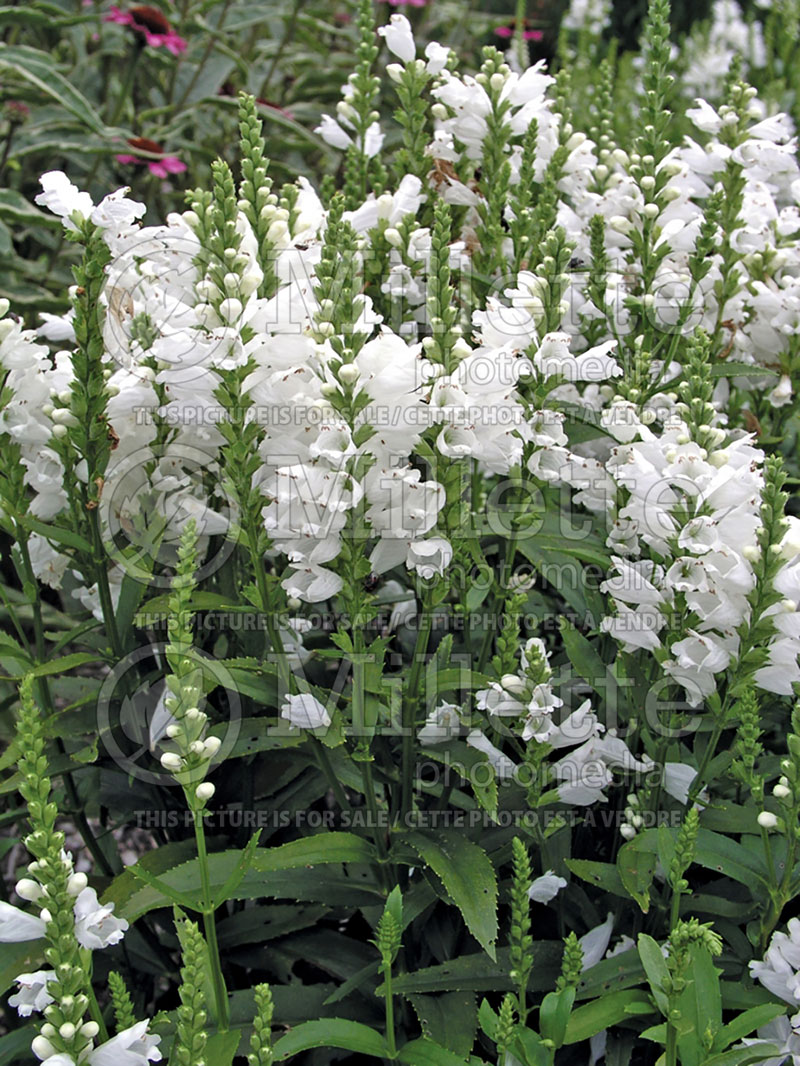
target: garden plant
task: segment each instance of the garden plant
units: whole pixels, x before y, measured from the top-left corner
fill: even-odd
[[[445,39],[462,4],[344,4],[342,77],[316,94],[312,59],[293,65],[317,8],[296,2],[270,51],[253,39],[232,48],[249,6],[83,7],[60,28],[74,50],[99,42],[99,65],[86,52],[82,78],[45,70],[30,37],[60,5],[36,2],[42,21],[0,15],[22,34],[0,47],[0,66],[36,95],[35,114],[8,111],[0,211],[8,235],[8,298],[0,300],[0,526],[4,547],[0,649],[0,852],[6,884],[0,903],[1,1063],[55,1066],[247,1066],[403,1063],[407,1066],[777,1066],[800,1062],[800,525],[797,506],[800,355],[800,171],[796,141],[798,4],[791,0],[747,11],[721,0],[686,34],[673,34],[669,0],[650,0],[638,52],[620,47],[604,0],[574,0],[557,30],[530,4],[485,24],[492,45],[470,29]],[[27,189],[28,157],[46,164],[42,133],[49,122],[64,158]],[[199,136],[210,85],[222,117],[185,151],[172,145]],[[109,29],[132,50],[120,74],[103,50]],[[139,188],[111,180],[129,166]]]

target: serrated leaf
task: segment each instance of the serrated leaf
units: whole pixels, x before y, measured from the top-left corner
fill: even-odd
[[[372,864],[377,860],[373,845],[362,838],[344,832],[331,832],[300,839],[272,849],[260,849],[254,855],[250,867],[236,887],[232,898],[242,899],[273,898],[297,898],[314,902],[343,903],[355,906],[382,901],[382,895],[371,884],[358,882],[337,872],[322,872],[315,867],[328,864],[335,866],[345,863]],[[169,905],[171,901],[154,886],[140,887],[133,870],[144,867],[174,891],[186,895],[199,902],[199,862],[194,858],[175,864],[174,856],[187,854],[171,845],[151,853],[116,877],[103,896],[104,902],[115,902],[117,915],[132,921],[154,909]],[[208,859],[212,894],[217,895],[229,881],[243,859],[241,849],[210,854]]]
[[[580,859],[566,859],[565,864],[570,871],[583,880],[604,890],[627,899],[629,894],[623,882],[618,868],[613,864]]]
[[[426,1037],[422,1037],[408,1043],[398,1052],[396,1061],[412,1066],[466,1066],[467,1058],[441,1046]]]
[[[64,674],[77,667],[91,663],[97,663],[99,660],[97,654],[78,652],[54,660],[38,664],[29,668],[17,676],[18,680],[26,675],[38,678],[58,674]]]
[[[461,834],[428,830],[417,830],[399,835],[400,839],[420,855],[441,880],[448,894],[461,913],[468,928],[492,959],[496,959],[497,919],[497,881],[494,867],[483,849]]]
[[[460,1055],[467,1055],[471,1051],[474,1041],[477,1023],[476,1001],[473,993],[466,991],[453,991],[434,996],[430,995],[413,995],[408,997],[413,1007],[424,1036]]]
[[[650,900],[649,894],[656,866],[656,856],[647,845],[653,841],[643,840],[643,833],[621,847],[617,857],[617,867],[623,884],[630,895],[637,902],[644,913],[649,910]]]

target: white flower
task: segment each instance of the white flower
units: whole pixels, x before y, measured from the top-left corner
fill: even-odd
[[[55,971],[37,971],[37,972],[20,974],[15,980],[19,987],[19,991],[9,998],[9,1005],[17,1008],[19,1015],[23,1017],[29,1017],[34,1011],[41,1012],[48,1004],[53,1003],[53,999],[46,990],[47,983],[56,977]]]
[[[450,49],[436,42],[429,42],[425,49],[425,54],[427,61],[426,68],[428,73],[434,76],[440,73],[446,67],[450,53]]]
[[[487,755],[489,763],[493,767],[498,778],[502,780],[512,777],[515,769],[513,761],[488,740],[484,733],[479,730],[473,730],[468,734],[466,741],[467,745]]]
[[[429,714],[424,725],[419,731],[417,736],[420,743],[429,745],[443,743],[459,735],[461,728],[460,712],[461,708],[455,704],[443,702]]]
[[[555,875],[553,870],[548,870],[546,873],[535,879],[529,888],[528,893],[529,898],[534,901],[540,903],[546,903],[554,899],[558,892],[567,885],[567,881],[563,878]]]
[[[773,407],[781,407],[791,403],[793,391],[791,378],[786,374],[780,376],[778,384],[771,390],[768,396],[769,401]]]
[[[94,207],[93,201],[88,193],[82,192],[72,183],[62,171],[52,171],[41,175],[40,182],[44,191],[34,198],[36,203],[47,208],[53,213],[61,217],[67,230],[76,231],[77,227],[71,217],[76,213],[84,219],[88,218]]]
[[[88,1059],[90,1066],[144,1066],[148,1063],[162,1061],[162,1056],[157,1046],[161,1037],[151,1035],[147,1032],[149,1023],[146,1019],[119,1033],[108,1041],[90,1052]]]
[[[582,972],[587,970],[601,961],[605,954],[609,944],[614,923],[614,915],[609,913],[605,922],[592,929],[578,940],[583,952]]]
[[[389,24],[378,28],[378,34],[385,38],[388,49],[404,63],[409,63],[413,61],[416,55],[416,48],[410,22],[403,14],[392,14]]]
[[[39,939],[45,935],[46,923],[40,918],[19,909],[3,901],[0,901],[0,943],[13,943]]]
[[[312,730],[326,728],[331,725],[331,718],[326,709],[319,700],[309,693],[302,693],[297,695],[287,695],[281,711],[281,717],[287,720],[295,727]]]
[[[337,121],[327,114],[322,114],[320,125],[316,127],[314,132],[318,133],[326,143],[335,148],[342,150],[347,149],[352,143],[352,139]]]
[[[788,1003],[795,1005],[800,1001],[800,937],[800,919],[792,918],[788,923],[788,934],[781,931],[774,932],[764,959],[751,961],[749,967],[751,976],[758,981],[774,995]]]
[[[118,919],[113,916],[114,904],[101,905],[93,888],[85,888],[77,897],[74,907],[75,921],[75,935],[81,946],[88,949],[97,950],[121,942],[129,923],[124,919]]]
[[[108,195],[91,211],[90,219],[96,226],[119,233],[129,229],[145,214],[146,205],[126,198],[126,194],[131,190],[127,186]]]
[[[406,565],[408,569],[414,568],[419,575],[428,581],[435,575],[442,576],[452,560],[453,552],[450,542],[442,538],[435,537],[425,540],[413,540],[409,547],[406,560]]]

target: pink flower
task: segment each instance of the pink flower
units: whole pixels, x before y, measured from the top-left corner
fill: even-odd
[[[163,46],[175,56],[186,50],[187,42],[175,32],[166,18],[158,9],[146,5],[132,7],[126,12],[114,5],[103,20],[127,26],[135,33],[144,38],[146,44],[153,47]]]
[[[128,140],[128,144],[134,149],[154,155],[161,155],[160,159],[148,159],[140,155],[122,154],[115,156],[117,162],[122,164],[145,165],[154,176],[161,178],[166,178],[171,174],[177,174],[186,171],[187,165],[176,156],[167,155],[163,154],[163,147],[159,144],[146,138],[133,138]]]
[[[494,32],[496,36],[505,39],[510,39],[516,34],[516,28],[513,22],[509,25],[504,25],[496,28]],[[542,30],[534,29],[523,29],[523,40],[530,40],[538,42],[542,40],[544,35]]]
[[[398,7],[401,6],[409,6],[419,8],[425,7],[426,0],[388,0],[390,6]]]

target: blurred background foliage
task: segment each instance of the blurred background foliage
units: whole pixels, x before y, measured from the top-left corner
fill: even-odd
[[[61,169],[96,198],[121,185],[131,185],[134,196],[147,204],[150,224],[183,207],[185,190],[204,180],[210,160],[232,152],[237,141],[236,96],[243,89],[257,96],[272,156],[272,176],[278,185],[303,173],[316,183],[340,164],[340,157],[313,132],[322,112],[333,113],[354,58],[354,0],[152,0],[152,5],[111,6],[110,0],[20,0],[0,8],[0,293],[36,325],[38,312],[65,310],[72,253],[56,220],[31,207],[42,171]],[[430,0],[423,6],[394,7],[376,2],[376,19],[384,23],[395,9],[411,17],[419,41],[440,40],[477,67],[483,45],[504,43],[495,31],[513,23],[514,0]],[[610,25],[601,38],[590,39],[587,70],[612,46],[618,54],[620,122],[636,107],[635,51],[647,0],[615,0]],[[531,60],[556,58],[560,26],[569,0],[527,0],[526,16],[542,37],[529,43]],[[711,0],[672,0],[676,41],[709,15]],[[779,53],[780,39],[772,50],[775,84],[786,85]],[[587,110],[579,69],[573,80],[576,110]]]

